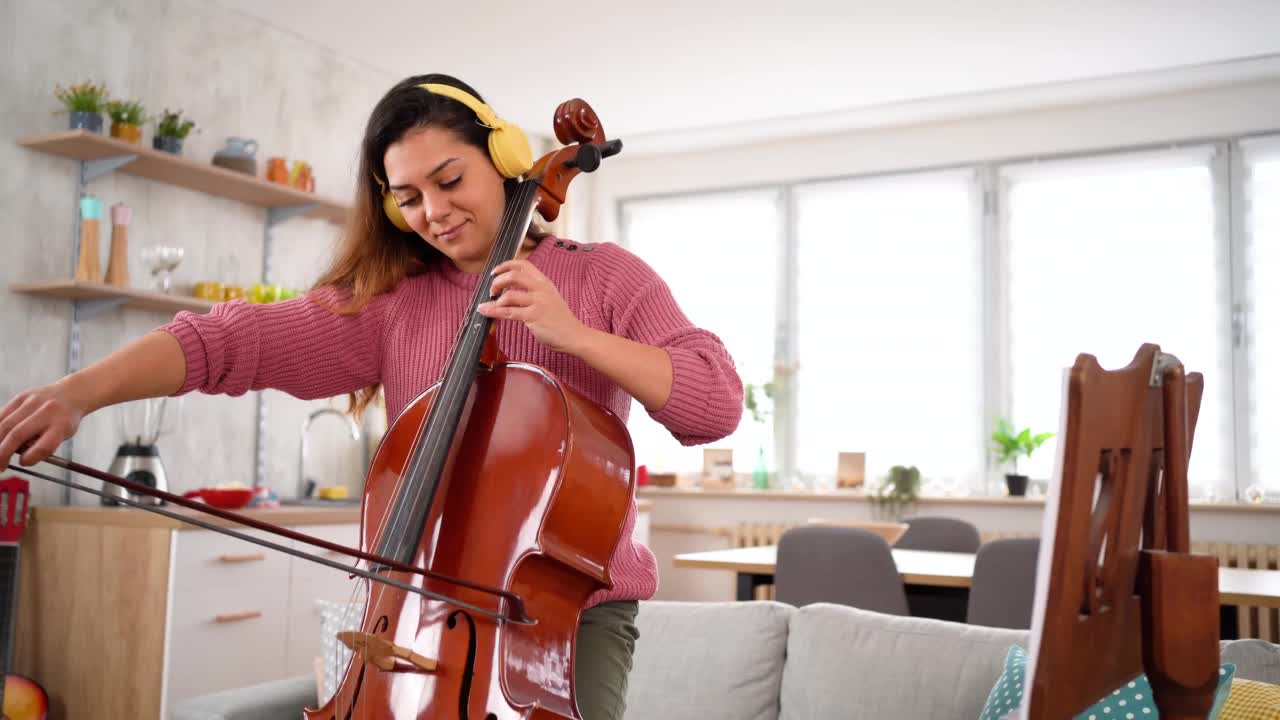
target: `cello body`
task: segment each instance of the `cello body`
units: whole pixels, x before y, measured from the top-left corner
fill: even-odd
[[[610,585],[609,562],[618,544],[634,492],[634,456],[629,434],[618,416],[559,383],[549,372],[531,364],[496,362],[476,373],[413,564],[431,571],[514,592],[523,598],[533,626],[497,620],[378,584],[370,588],[361,629],[438,663],[429,671],[400,658],[390,670],[380,669],[356,652],[333,697],[321,709],[304,711],[307,720],[333,720],[386,718],[504,720],[511,718],[579,718],[573,685],[574,649],[579,617],[589,594]],[[413,401],[390,426],[369,468],[362,512],[361,547],[375,547],[397,492],[405,490],[406,467],[440,388],[438,382]],[[422,576],[390,571],[397,579],[495,609],[502,603],[491,595]]]

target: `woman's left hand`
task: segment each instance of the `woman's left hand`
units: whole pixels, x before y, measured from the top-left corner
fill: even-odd
[[[576,318],[552,282],[531,263],[523,259],[503,262],[495,268],[491,294],[500,298],[482,303],[476,309],[489,318],[514,320],[524,323],[539,342],[553,350],[572,353],[590,330]]]

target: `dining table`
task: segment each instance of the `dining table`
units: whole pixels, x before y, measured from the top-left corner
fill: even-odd
[[[757,586],[772,584],[776,567],[777,545],[757,546],[676,554],[673,560],[673,567],[729,571],[736,573],[736,599],[742,601],[753,600]],[[949,591],[967,591],[971,584],[976,557],[975,553],[930,551],[906,549],[890,549],[904,586]],[[1280,608],[1280,570],[1219,567],[1219,597],[1222,637],[1229,639],[1238,635],[1236,606]]]

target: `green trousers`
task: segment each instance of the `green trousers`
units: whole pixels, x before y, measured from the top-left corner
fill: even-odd
[[[638,611],[638,603],[634,601],[615,601],[600,604],[584,611],[579,624],[577,639],[578,654],[575,666],[575,683],[578,706],[583,720],[622,720],[625,708],[625,701],[635,644],[639,637],[639,632],[634,622]]]

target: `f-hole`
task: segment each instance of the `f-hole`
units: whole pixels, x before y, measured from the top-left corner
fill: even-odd
[[[447,617],[447,627],[451,630],[456,629],[459,615],[466,621],[468,633],[468,646],[467,657],[462,676],[462,680],[459,697],[459,720],[469,720],[468,710],[471,687],[473,681],[477,643],[476,631],[474,622],[469,613],[462,610],[456,610]],[[487,713],[484,720],[497,720],[497,716],[492,713]]]

